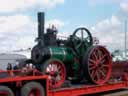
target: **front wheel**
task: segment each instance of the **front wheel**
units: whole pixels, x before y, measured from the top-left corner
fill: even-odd
[[[60,86],[64,83],[66,75],[65,67],[63,63],[59,60],[55,59],[51,59],[47,61],[42,65],[42,72],[47,75],[48,75],[49,84],[49,88],[57,88],[62,87]]]

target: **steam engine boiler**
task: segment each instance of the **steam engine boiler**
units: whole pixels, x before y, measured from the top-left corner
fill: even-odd
[[[32,62],[36,67],[39,70],[45,74],[48,75],[49,83],[50,88],[57,88],[61,86],[64,82],[66,80],[75,81],[79,82],[81,80],[87,80],[92,83],[100,85],[105,83],[106,82],[107,82],[110,77],[112,68],[112,64],[111,57],[109,53],[105,47],[98,45],[93,46],[93,40],[92,36],[90,32],[87,28],[82,27],[78,28],[74,31],[72,35],[69,36],[66,40],[58,39],[57,40],[57,35],[58,31],[53,25],[52,27],[47,29],[45,33],[44,30],[44,13],[39,12],[38,15],[38,38],[35,40],[38,42],[37,45],[34,46],[31,53]]]

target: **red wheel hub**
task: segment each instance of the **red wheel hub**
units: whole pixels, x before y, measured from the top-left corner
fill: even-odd
[[[112,64],[111,57],[109,53],[106,49],[107,48],[105,48],[101,46],[96,46],[92,48],[91,48],[89,52],[87,61],[88,65],[87,68],[89,80],[90,80],[94,83],[99,85],[103,84],[108,81],[109,77],[110,77],[112,68]]]
[[[39,89],[35,88],[36,89],[31,90],[28,96],[41,96],[41,93]]]
[[[48,64],[45,69],[45,73],[48,75],[49,83],[49,87],[52,88],[57,88],[61,86],[64,82],[65,78],[65,67],[64,66],[60,61],[56,60],[51,60]]]

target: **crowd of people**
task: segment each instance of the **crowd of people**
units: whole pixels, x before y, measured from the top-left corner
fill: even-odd
[[[6,70],[18,70],[19,69],[19,65],[16,61],[16,65],[13,67],[11,63],[8,63],[7,66]]]
[[[11,66],[13,65],[10,63],[7,64],[7,68],[5,69],[8,71],[14,70],[15,71],[19,71],[23,73],[31,71],[36,68],[35,67],[32,63],[25,64],[24,66],[20,66],[19,62],[16,62],[15,66]]]

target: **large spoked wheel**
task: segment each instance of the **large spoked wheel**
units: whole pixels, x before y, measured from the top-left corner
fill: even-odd
[[[85,55],[83,60],[83,64],[85,69],[84,73],[87,79],[93,83],[100,85],[105,84],[103,83],[107,82],[110,77],[112,68],[112,64],[111,57],[109,53],[106,48],[105,48],[101,46],[93,46],[91,47],[90,47]]]
[[[14,94],[12,90],[6,86],[0,86],[0,96],[14,96]]]
[[[40,83],[36,82],[30,82],[26,84],[21,88],[21,96],[45,96],[45,92],[43,87]]]
[[[52,59],[47,61],[43,64],[42,70],[44,74],[48,75],[49,84],[49,88],[57,88],[62,87],[60,86],[64,83],[66,75],[65,67],[63,63],[61,61],[57,60],[53,59],[55,60]]]
[[[83,27],[79,27],[81,28],[77,28],[74,32],[72,36],[72,40],[76,51],[78,52],[76,53],[83,55],[82,53],[84,52],[87,47],[93,44],[93,41],[92,36],[89,30]]]

